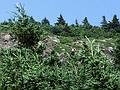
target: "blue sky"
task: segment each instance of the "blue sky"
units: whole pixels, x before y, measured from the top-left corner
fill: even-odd
[[[120,0],[2,0],[0,3],[0,21],[6,20],[11,17],[12,17],[12,15],[11,11],[15,11],[15,5],[18,1],[22,3],[25,7],[25,10],[26,8],[28,14],[32,16],[39,21],[45,17],[47,17],[52,24],[56,22],[57,18],[60,14],[61,13],[66,21],[70,24],[75,22],[75,19],[79,19],[78,20],[81,24],[81,21],[85,18],[83,17],[88,17],[89,22],[93,25],[99,25],[102,19],[103,14],[105,17],[106,15],[107,20],[111,20],[114,14],[117,14],[118,18],[120,18]]]

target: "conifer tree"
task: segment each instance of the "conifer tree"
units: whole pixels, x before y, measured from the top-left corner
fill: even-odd
[[[14,24],[11,28],[12,34],[15,35],[15,36],[18,40],[20,46],[28,48],[31,48],[33,51],[34,49],[41,37],[41,35],[43,32],[41,28],[37,23],[36,25],[36,22],[33,18],[33,17],[27,15],[24,8],[21,4],[20,4],[16,6],[17,12],[15,12],[16,18],[15,16],[15,21],[13,22]]]
[[[46,17],[40,22],[44,25],[50,25],[50,22],[49,21]]]
[[[60,16],[58,18],[57,23],[54,24],[56,25],[65,25],[66,23],[62,15],[60,13]]]
[[[83,23],[83,27],[86,29],[91,29],[92,27],[93,26],[89,24],[91,23],[89,23],[87,17],[85,17],[82,23]]]
[[[114,27],[118,27],[119,25],[119,18],[118,20],[117,15],[114,15],[113,18],[112,22],[113,26]]]
[[[107,29],[108,28],[107,25],[108,23],[105,16],[102,16],[102,19],[101,26],[103,29]]]
[[[76,18],[75,22],[76,26],[79,26],[78,20]]]
[[[112,29],[118,32],[120,32],[120,27],[119,18],[118,20],[117,15],[114,15],[112,21],[109,21],[108,26],[109,29]]]
[[[31,16],[29,18],[29,22],[31,23],[35,23],[36,22],[34,18]]]

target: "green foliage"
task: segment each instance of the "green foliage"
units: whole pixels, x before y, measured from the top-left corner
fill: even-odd
[[[50,25],[50,22],[49,21],[46,17],[40,22],[44,25]]]
[[[59,16],[57,21],[59,22],[55,23],[55,25],[52,30],[52,33],[55,34],[64,36],[68,36],[69,32],[70,34],[70,29],[68,25],[65,21],[62,15],[60,13],[60,18]]]
[[[61,37],[60,40],[61,45],[62,44],[71,43],[73,42],[73,39],[70,37]]]
[[[17,48],[0,49],[0,90],[120,90],[120,70],[119,72],[120,64],[120,40],[116,40],[116,47],[114,51],[114,55],[115,59],[112,63],[104,54],[99,46],[97,46],[94,39],[91,42],[89,38],[114,38],[119,37],[119,20],[115,14],[111,22],[107,23],[104,15],[102,23],[102,28],[94,26],[95,27],[91,26],[86,17],[83,21],[83,25],[79,25],[77,19],[75,25],[68,25],[62,16],[58,17],[57,23],[55,23],[55,26],[50,25],[49,21],[45,18],[40,22],[35,21],[33,17],[27,15],[25,11],[23,6],[21,4],[15,8],[17,8],[17,12],[14,12],[16,18],[0,23],[0,31],[4,30],[5,31],[10,30],[10,34],[12,32],[13,36],[15,35],[21,47]],[[42,55],[46,45],[42,41],[47,34],[51,36],[54,34],[59,36],[60,42],[57,44],[48,57],[44,57],[44,59]],[[76,42],[76,40],[81,41],[85,38],[88,40],[85,42]],[[2,40],[1,38],[0,36],[0,40]]]
[[[33,17],[31,17],[33,16],[29,17],[29,22],[32,23],[36,23],[37,25],[37,23]]]
[[[64,26],[62,25],[57,26],[59,25],[57,25],[53,27],[52,30],[53,35],[54,34],[58,34],[62,33],[62,32],[64,28]]]
[[[60,13],[60,16],[59,16],[57,21],[59,22],[55,23],[55,25],[65,25],[66,23],[62,15]]]
[[[108,24],[105,16],[103,16],[102,19],[103,19],[101,23],[101,27],[104,29],[108,29]]]
[[[10,28],[13,24],[12,20],[10,19],[8,19],[8,21],[1,22],[0,25],[0,32],[10,32]]]
[[[118,20],[117,15],[114,15],[112,21],[108,23],[108,28],[111,29],[112,29],[119,33],[120,31],[120,27],[119,18]]]
[[[40,39],[41,33],[42,35],[42,30],[40,25],[38,25],[36,21],[31,17],[27,16],[23,7],[20,5],[20,6],[15,8],[17,8],[17,13],[15,13],[16,15],[16,21],[14,21],[14,23],[12,27],[11,28],[12,32],[17,38],[19,42],[20,46],[26,47],[30,48],[35,46]]]
[[[112,22],[114,27],[118,26],[119,24],[119,18],[118,20],[117,15],[114,15],[113,18]]]
[[[79,26],[78,20],[76,19],[75,21],[75,25],[78,26]]]
[[[119,70],[120,68],[120,39],[117,39],[115,44],[116,48],[115,47],[114,54],[115,58],[114,61],[115,65]]]
[[[62,65],[59,63],[59,59],[56,52],[54,51],[52,52],[50,57],[46,61],[42,60],[37,53],[35,53],[29,49],[22,48],[20,49],[1,49],[0,56],[1,54],[0,72],[2,73],[1,77],[1,90],[35,90],[33,89],[40,90],[50,90],[48,89],[55,90],[104,90],[119,90],[120,79],[119,72],[115,70],[112,63],[101,54],[100,48],[95,46],[94,44],[95,40],[91,41],[87,38],[88,42],[83,44],[83,48],[80,49],[79,52],[72,56],[69,56],[69,58],[66,63],[67,64]]]
[[[67,34],[73,37],[79,36],[80,37],[84,37],[85,32],[83,28],[82,27],[82,26],[77,25],[75,26],[70,26],[70,34]]]
[[[92,28],[92,24],[91,26],[90,23],[88,21],[87,17],[85,17],[82,23],[83,23],[84,30],[85,29],[87,29],[88,30]]]
[[[113,89],[118,90],[120,88],[118,84],[119,83],[120,83],[117,77],[119,77],[119,72],[114,71],[114,68],[112,63],[104,57],[103,57],[99,47],[95,48],[94,44],[95,40],[91,41],[87,38],[88,40],[88,45],[90,46],[85,46],[87,45],[85,42],[84,47],[83,49],[79,51],[78,56],[79,54],[79,59],[77,55],[74,59],[75,60],[76,60],[80,63],[81,71],[80,75],[82,75],[82,87],[83,85],[82,90],[86,89],[84,90],[115,90]]]
[[[30,67],[36,63],[35,61],[37,57],[36,58],[31,50],[24,49],[23,47],[23,49],[19,50],[21,49],[11,49],[7,50],[1,49],[1,51],[0,56],[1,54],[0,68],[3,68],[1,69],[2,71],[2,78],[1,82],[2,80],[1,90],[24,90],[21,88],[24,88],[24,77],[23,75],[27,69],[32,68]]]
[[[61,25],[57,25],[52,28],[52,32],[53,34],[65,36],[69,36],[71,32],[69,27],[66,23],[66,25],[63,25],[59,24]]]

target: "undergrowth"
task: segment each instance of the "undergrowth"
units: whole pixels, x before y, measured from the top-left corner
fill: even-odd
[[[93,29],[87,30],[86,29],[79,25],[75,26],[75,25],[68,26],[68,24],[64,22],[63,26],[59,24],[55,26],[50,26],[47,21],[47,25],[45,25],[45,21],[43,20],[44,25],[43,25],[39,22],[36,21],[31,17],[26,14],[24,9],[20,4],[20,7],[16,7],[17,9],[17,13],[13,13],[16,15],[15,19],[11,20],[9,20],[9,23],[5,23],[5,22],[1,24],[5,29],[6,30],[9,28],[11,32],[15,36],[18,41],[19,47],[9,48],[8,49],[2,48],[0,50],[0,90],[120,90],[120,71],[115,67],[115,63],[110,61],[104,54],[98,44],[96,47],[96,40],[94,39],[91,41],[88,37],[92,37],[96,38],[103,37],[110,37],[116,33],[113,34],[112,32],[105,34],[104,31],[97,27],[96,26],[96,30],[91,27]],[[64,48],[66,58],[65,56],[61,57],[66,59],[65,60],[61,60],[59,54],[63,52],[62,51],[60,47],[55,47],[47,58],[43,58],[43,52],[46,47],[42,44],[41,43],[44,36],[48,35],[49,32],[51,36],[55,34],[60,36],[60,42],[59,42],[62,48]],[[78,51],[71,51],[72,42],[74,42],[73,38],[73,36],[76,42],[79,38],[79,40],[85,36],[89,36],[85,38],[85,42],[82,42],[82,46],[78,47],[77,46]],[[119,46],[120,45],[116,45],[116,61],[119,61]],[[62,23],[64,21],[63,17],[62,19]],[[119,40],[118,43],[119,44]]]
[[[103,56],[101,51],[97,48],[94,45],[94,41],[90,41],[88,38],[90,46],[89,44],[89,46],[85,43],[87,47],[85,47],[81,48],[77,54],[69,56],[69,58],[65,63],[67,64],[62,65],[62,63],[59,63],[59,61],[58,57],[55,53],[55,52],[51,54],[50,58],[47,59],[47,61],[40,57],[40,55],[32,51],[33,50],[23,48],[19,49],[1,49],[1,54],[0,52],[1,58],[0,68],[1,76],[1,81],[0,86],[1,84],[1,90],[35,90],[33,89],[40,90],[89,90],[119,90],[120,88],[119,83],[120,85],[120,75],[119,77],[120,72],[116,70],[113,64],[107,58]],[[52,61],[52,62],[49,61],[53,60]]]

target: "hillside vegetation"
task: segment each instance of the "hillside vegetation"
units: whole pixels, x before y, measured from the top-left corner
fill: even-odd
[[[70,25],[66,22],[61,14],[57,19],[57,22],[52,26],[49,21],[46,17],[41,21],[37,21],[31,16],[27,15],[23,6],[21,4],[16,7],[15,17],[6,21],[0,23],[0,90],[120,90],[120,38],[119,40],[120,32],[120,24],[119,20],[115,14],[112,20],[108,22],[104,16],[101,22],[101,26],[94,26],[89,23],[86,16],[84,19],[81,26],[76,19],[75,24]]]

